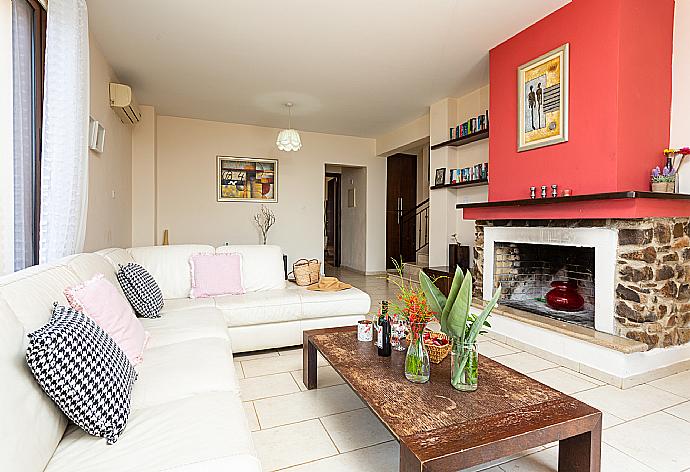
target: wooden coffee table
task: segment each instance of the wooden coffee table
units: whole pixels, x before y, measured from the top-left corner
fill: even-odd
[[[440,364],[432,365],[430,382],[415,385],[404,378],[404,352],[395,352],[388,358],[378,357],[374,343],[357,341],[356,326],[304,331],[304,383],[310,390],[317,387],[317,350],[323,355],[344,380],[382,422],[400,443],[400,471],[453,472],[514,454],[559,440],[558,471],[563,472],[600,472],[600,459],[602,416],[600,411],[483,356],[479,360],[479,389],[470,393],[455,391],[450,384],[450,355]]]

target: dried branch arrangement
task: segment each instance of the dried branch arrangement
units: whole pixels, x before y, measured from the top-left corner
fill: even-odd
[[[276,220],[275,214],[264,205],[262,205],[260,210],[255,216],[254,214],[254,219],[261,233],[262,239],[262,244],[266,245],[267,241],[267,234],[270,228],[275,224]]]

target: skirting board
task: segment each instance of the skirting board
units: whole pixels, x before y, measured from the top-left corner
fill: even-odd
[[[490,318],[491,326],[489,336],[514,347],[533,353],[550,361],[623,389],[651,381],[690,369],[690,344],[641,352],[625,353],[591,343],[503,316],[495,314]],[[474,312],[479,313],[479,309],[471,308]]]

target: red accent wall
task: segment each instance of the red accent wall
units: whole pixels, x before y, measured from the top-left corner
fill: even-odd
[[[673,12],[674,0],[575,0],[490,51],[490,172],[489,201],[529,198],[529,186],[558,184],[559,189],[569,188],[577,195],[616,191],[649,189],[649,169],[663,163],[663,149],[668,146],[670,123]],[[570,43],[569,106],[569,142],[517,153],[517,67],[559,46]]]

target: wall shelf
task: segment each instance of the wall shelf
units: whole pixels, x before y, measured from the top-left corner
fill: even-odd
[[[489,128],[476,132],[462,137],[449,140],[436,144],[431,146],[431,150],[434,150],[449,146],[452,147],[458,147],[475,142],[481,140],[489,138]]]
[[[434,190],[444,188],[468,188],[473,187],[484,186],[488,185],[488,179],[479,179],[481,180],[468,181],[451,184],[434,185],[430,187],[430,190]]]

